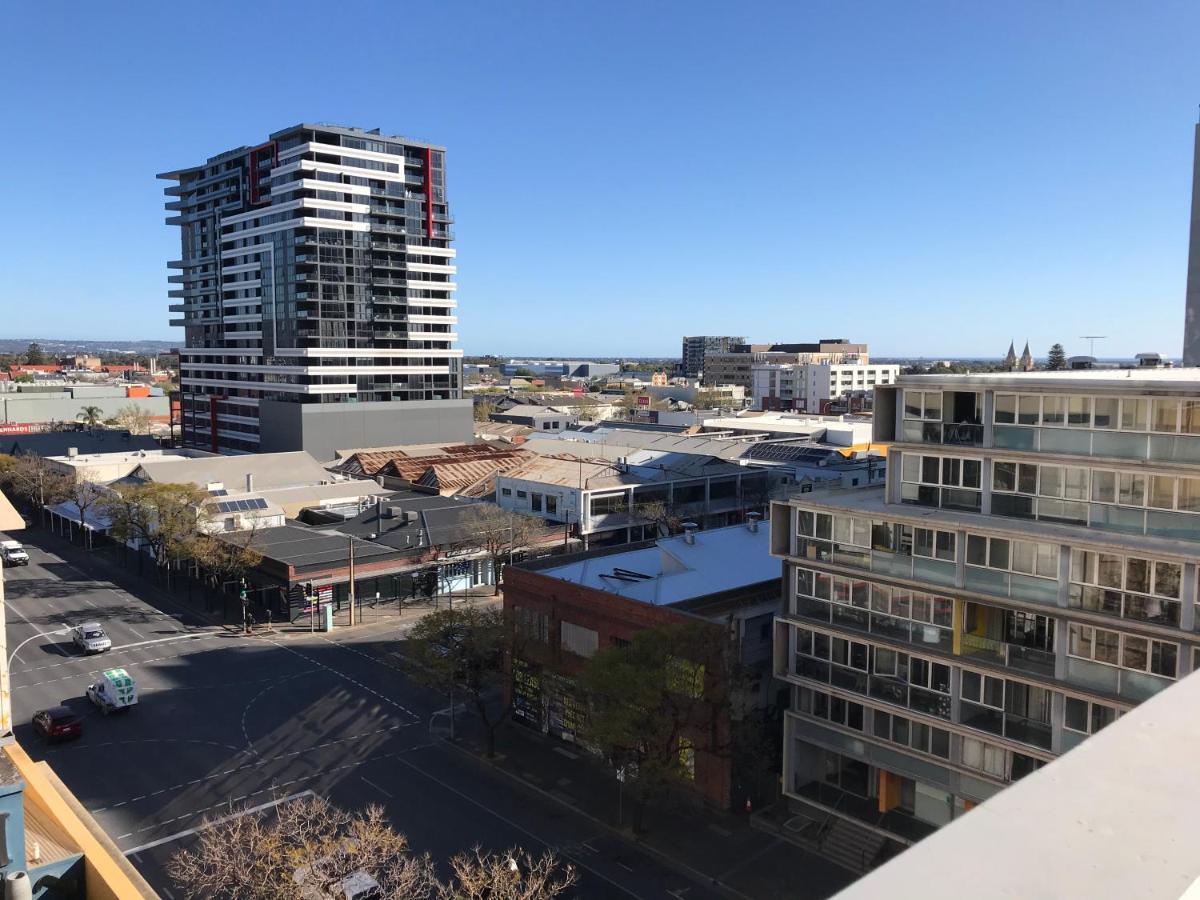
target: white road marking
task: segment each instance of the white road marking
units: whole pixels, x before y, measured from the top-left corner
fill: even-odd
[[[314,795],[313,790],[306,790],[252,807],[202,825],[198,827],[185,830],[125,851],[124,855],[128,857],[140,852],[196,834],[201,831],[246,815],[272,808],[304,797]]]
[[[172,642],[199,640],[210,635],[197,634],[181,635],[177,634],[164,638],[152,639],[121,645],[114,646],[107,652],[116,652],[151,645]],[[131,627],[130,630],[137,634]]]
[[[380,793],[387,797],[392,798],[392,794],[378,785],[368,779],[364,776],[360,776],[360,779]]]
[[[549,847],[553,844],[508,818],[448,783],[425,771],[401,756],[397,761],[467,802],[496,818],[544,846]],[[619,884],[600,872],[584,863],[576,856],[573,861],[582,869],[586,870],[616,888],[624,894],[639,900],[646,899],[629,888]]]

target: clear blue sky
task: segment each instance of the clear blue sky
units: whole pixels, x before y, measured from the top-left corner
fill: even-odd
[[[458,236],[462,347],[469,353],[613,355],[677,354],[684,333],[739,333],[761,341],[841,336],[869,342],[876,355],[996,355],[1028,338],[1038,356],[1055,340],[1084,353],[1083,333],[1105,334],[1098,356],[1155,350],[1176,356],[1181,346],[1193,133],[1200,96],[1200,6],[1194,3],[730,2],[574,2],[360,3],[17,3],[7,9],[0,72],[5,88],[5,138],[0,144],[0,337],[182,338],[168,326],[166,260],[179,256],[177,233],[165,224],[157,172],[192,163],[300,121],[333,121],[446,144],[449,193]]]

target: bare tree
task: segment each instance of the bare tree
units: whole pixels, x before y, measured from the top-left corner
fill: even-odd
[[[14,493],[41,511],[47,506],[59,503],[67,499],[72,483],[71,476],[51,466],[44,457],[33,454],[22,454],[12,458],[13,462],[4,467],[4,476]]]
[[[452,893],[443,891],[438,900],[534,900],[559,896],[577,882],[577,875],[572,866],[562,868],[557,858],[550,852],[536,857],[525,851],[511,850],[505,853],[485,852],[476,846],[471,852],[458,854],[449,861],[456,883]]]
[[[249,529],[225,535],[198,534],[192,541],[189,550],[192,558],[200,569],[205,572],[216,589],[231,582],[239,582],[248,571],[259,565],[262,560],[262,553],[257,549],[259,521],[255,519]]]
[[[682,524],[680,517],[674,513],[668,503],[662,500],[649,500],[634,504],[633,515],[647,523],[655,526],[655,537],[662,537],[668,536],[679,531]]]
[[[71,484],[66,499],[73,503],[77,510],[81,541],[86,547],[88,543],[87,515],[88,511],[98,506],[107,491],[105,487],[95,481],[95,473],[87,469],[76,472],[75,481]]]
[[[488,557],[495,575],[494,594],[499,594],[501,567],[513,552],[529,546],[542,536],[547,528],[541,519],[504,510],[492,503],[480,503],[471,507],[461,520],[462,539],[456,544],[457,550],[483,550]]]
[[[187,897],[214,900],[294,900],[333,895],[344,878],[362,871],[379,883],[378,900],[549,900],[562,894],[578,880],[574,869],[549,852],[536,857],[515,847],[504,853],[485,853],[478,848],[450,859],[451,879],[440,881],[431,856],[414,854],[405,836],[392,828],[378,805],[350,814],[315,796],[280,805],[272,818],[261,812],[240,812],[203,824],[195,848],[175,853],[168,865],[168,873]]]
[[[135,403],[119,408],[114,418],[117,425],[133,434],[148,434],[152,418],[150,411]]]

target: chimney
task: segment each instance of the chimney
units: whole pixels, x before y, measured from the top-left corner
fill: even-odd
[[[74,458],[78,456],[79,452],[77,447],[69,447],[67,450],[67,458]]]
[[[762,514],[757,512],[751,512],[747,514],[747,520],[746,522],[748,530],[753,533],[757,533]]]
[[[252,493],[254,489],[254,481],[252,473],[248,472],[246,475],[246,493]]]
[[[689,545],[695,545],[695,536],[699,526],[693,522],[686,522],[681,524],[683,526],[685,543]]]

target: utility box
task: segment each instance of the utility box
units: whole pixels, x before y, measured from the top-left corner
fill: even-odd
[[[330,632],[334,629],[333,614],[333,603],[328,603],[321,606],[323,618],[323,627],[325,632]]]

